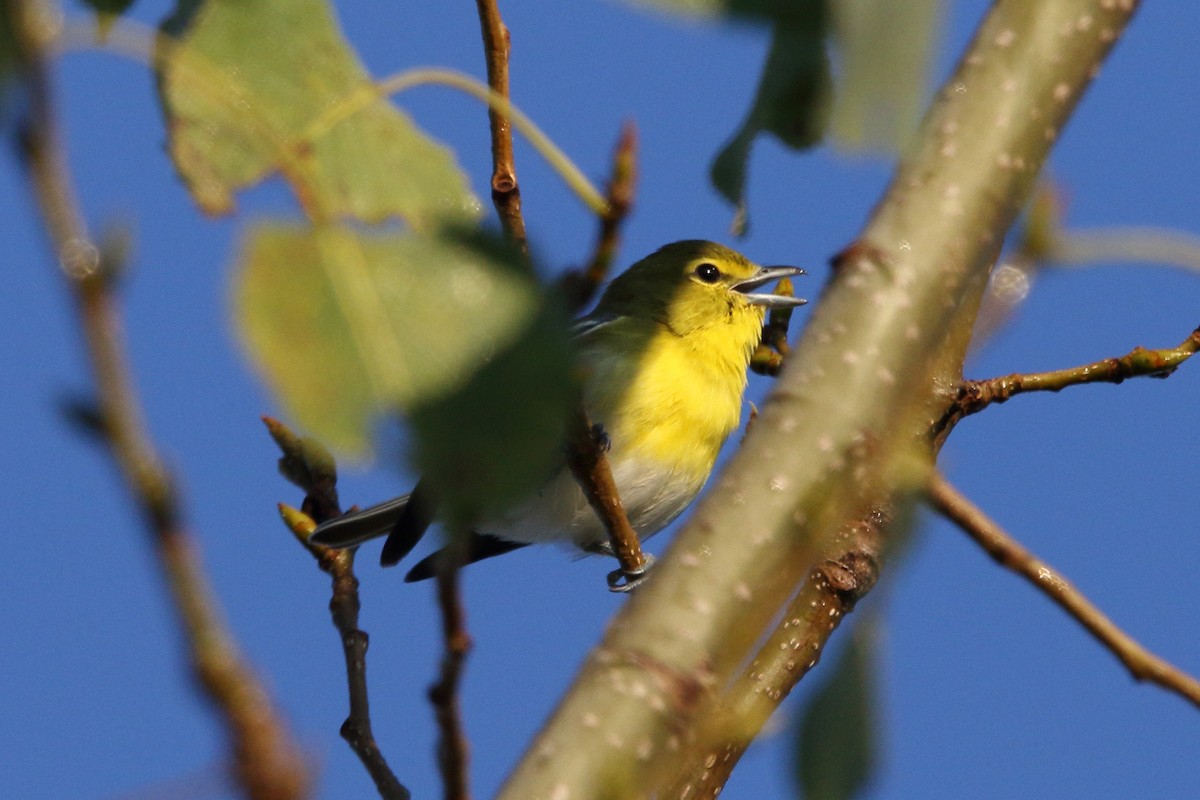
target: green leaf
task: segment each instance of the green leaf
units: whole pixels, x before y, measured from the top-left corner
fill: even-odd
[[[852,148],[897,152],[915,131],[923,109],[937,24],[941,16],[941,3],[937,0],[907,0],[903,2],[881,3],[876,0],[840,0],[832,4],[833,36],[839,64],[837,93],[830,120],[830,131],[840,144]]]
[[[421,230],[438,221],[473,219],[480,209],[450,151],[429,138],[386,99],[377,97],[371,80],[342,36],[326,0],[186,0],[164,26],[158,50],[159,89],[167,122],[170,154],[199,205],[210,214],[229,213],[234,207],[234,193],[277,172],[290,184],[309,216],[320,221],[345,216],[373,223],[396,216]]]
[[[713,187],[737,209],[732,232],[740,237],[748,231],[746,192],[748,164],[753,144],[760,133],[771,133],[791,149],[806,149],[819,143],[824,133],[832,81],[826,45],[829,23],[827,0],[629,0],[637,4],[694,16],[743,18],[770,23],[772,27],[771,44],[753,102],[740,126],[718,152],[709,168]]]
[[[469,531],[479,520],[497,518],[507,507],[536,490],[564,466],[563,446],[568,411],[575,396],[569,366],[571,362],[565,311],[558,302],[545,304],[543,311],[514,343],[488,360],[466,384],[447,395],[414,409],[411,417],[416,438],[415,464],[439,498],[439,513],[450,531]]]
[[[80,0],[84,5],[90,8],[98,15],[105,17],[115,17],[124,13],[129,7],[133,5],[134,0]]]
[[[652,7],[673,13],[710,18],[729,16],[757,17],[772,20],[792,13],[796,4],[806,4],[809,0],[626,0],[632,5]]]
[[[715,188],[738,209],[737,235],[744,235],[747,226],[746,201],[746,175],[752,144],[760,132],[769,132],[791,149],[804,149],[819,143],[824,131],[831,79],[824,41],[827,25],[827,16],[823,0],[799,0],[789,14],[779,14],[774,27],[771,45],[751,109],[739,128],[718,153],[711,166],[710,176]]]
[[[830,675],[813,696],[800,721],[796,766],[804,800],[847,800],[856,796],[866,785],[876,764],[875,717],[876,658],[874,645],[877,640],[874,618],[860,619]]]
[[[481,362],[518,341],[542,312],[542,291],[510,248],[502,257],[500,245],[488,249],[460,235],[365,232],[345,225],[306,226],[273,222],[253,227],[242,243],[233,285],[234,320],[249,354],[286,410],[298,423],[341,452],[361,455],[368,451],[372,424],[381,415],[413,410],[466,385]]]

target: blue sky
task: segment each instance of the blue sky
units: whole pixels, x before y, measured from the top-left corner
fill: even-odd
[[[223,751],[218,729],[190,686],[174,621],[135,514],[103,453],[62,424],[59,402],[89,387],[75,322],[15,162],[0,161],[0,249],[7,263],[0,317],[4,396],[6,574],[0,660],[8,711],[0,719],[0,785],[10,797],[227,797],[215,775]],[[163,127],[146,69],[102,54],[76,54],[63,60],[56,77],[73,167],[91,226],[127,222],[137,231],[133,272],[123,293],[131,355],[153,433],[182,484],[187,513],[229,622],[321,768],[320,798],[372,796],[368,778],[336,734],[345,712],[340,648],[325,611],[329,583],[278,522],[274,503],[301,499],[274,471],[275,451],[257,417],[279,410],[240,354],[229,323],[230,262],[241,225],[255,215],[296,213],[284,187],[271,182],[239,198],[241,219],[200,218],[165,156]],[[870,797],[1191,797],[1200,726],[1195,708],[1155,688],[1135,685],[1110,655],[1031,588],[999,569],[958,532],[924,515],[915,541],[860,610],[881,614],[881,765]],[[1016,399],[960,425],[941,456],[947,475],[1021,540],[1064,572],[1134,636],[1183,668],[1199,673],[1200,494],[1194,489],[1200,437],[1195,421],[1200,363],[1164,381],[1144,380]],[[767,41],[763,31],[689,23],[610,2],[523,2],[501,6],[513,35],[513,97],[592,177],[602,177],[621,121],[635,119],[642,139],[641,184],[621,255],[625,264],[674,238],[726,238],[730,211],[707,185],[707,161],[738,123],[752,94]],[[1069,226],[1155,225],[1197,234],[1198,8],[1189,0],[1146,3],[1061,138],[1049,167],[1068,197]],[[532,548],[470,569],[465,577],[470,628],[475,640],[463,694],[478,795],[493,794],[621,602],[602,588],[608,564]],[[1011,324],[968,365],[971,377],[1056,368],[1179,342],[1200,322],[1200,276],[1172,268],[1116,263],[1043,274]],[[888,160],[823,149],[798,156],[764,141],[756,147],[750,177],[751,235],[738,246],[758,261],[809,266],[808,293],[819,293],[828,257],[853,239],[890,175]],[[437,619],[430,585],[406,585],[365,551],[360,565],[376,734],[402,780],[421,798],[438,795],[432,716],[424,696],[438,659]],[[346,34],[376,76],[431,63],[483,73],[474,5],[357,1],[339,9]],[[516,159],[531,239],[548,266],[577,264],[591,246],[594,222],[522,142]],[[427,130],[452,145],[483,198],[489,169],[485,114],[472,100],[429,87],[398,98]],[[722,797],[787,797],[795,698],[782,709],[773,734],[752,748]],[[342,469],[343,502],[371,503],[406,488],[413,478],[383,463]],[[936,68],[944,75],[987,4],[949,3]],[[141,2],[134,16],[150,23],[166,12],[166,3]]]

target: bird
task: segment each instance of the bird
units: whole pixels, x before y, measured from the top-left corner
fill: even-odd
[[[582,404],[604,449],[631,526],[642,541],[666,527],[693,502],[711,474],[722,445],[739,424],[750,359],[761,338],[767,310],[800,306],[807,301],[787,295],[751,291],[773,281],[805,273],[794,266],[760,266],[731,248],[703,239],[671,242],[631,266],[609,283],[592,312],[578,319],[572,328],[582,380]],[[459,557],[468,564],[536,543],[566,542],[584,553],[612,553],[606,529],[577,484],[564,458],[562,466],[539,490],[500,517],[478,525]],[[343,549],[386,534],[380,564],[394,566],[415,547],[436,518],[436,494],[422,479],[409,494],[328,520],[314,529],[310,543]],[[415,565],[404,578],[409,583],[436,575],[444,551],[439,551]]]

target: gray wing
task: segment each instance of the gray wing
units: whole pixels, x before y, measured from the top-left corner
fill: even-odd
[[[409,495],[404,495],[370,507],[342,515],[319,525],[308,539],[312,544],[341,549],[357,545],[369,540],[388,534],[399,519],[409,501]]]

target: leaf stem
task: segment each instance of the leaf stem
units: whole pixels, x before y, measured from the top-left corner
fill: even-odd
[[[586,206],[594,213],[600,216],[610,213],[605,199],[567,155],[527,116],[506,98],[471,76],[454,70],[430,67],[407,70],[382,79],[375,86],[380,95],[392,95],[423,85],[442,85],[457,89],[488,105],[492,109],[508,118]],[[330,111],[338,115],[331,122],[354,112],[362,101],[352,98]]]
[[[310,779],[304,756],[259,678],[241,653],[225,624],[182,514],[174,480],[151,441],[124,348],[123,325],[114,295],[112,278],[121,268],[91,240],[72,185],[53,110],[46,60],[50,41],[39,27],[36,4],[7,0],[6,15],[14,22],[14,43],[29,96],[28,114],[19,125],[21,153],[68,288],[73,296],[96,387],[98,428],[141,514],[171,595],[189,653],[193,673],[225,727],[239,785],[248,797],[275,800],[308,796]]]

